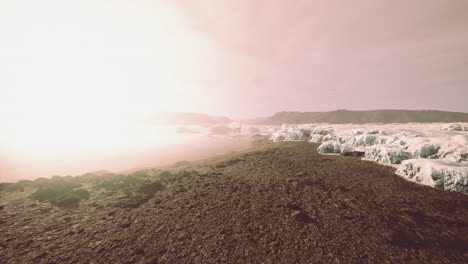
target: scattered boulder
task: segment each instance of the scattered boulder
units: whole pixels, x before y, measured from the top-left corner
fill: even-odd
[[[110,180],[104,180],[94,185],[94,188],[97,189],[104,189],[110,191],[114,191],[118,189],[115,183]]]
[[[157,181],[142,185],[139,189],[138,192],[143,194],[146,195],[153,195],[157,192],[164,190],[164,185],[158,181]]]
[[[177,167],[185,167],[193,165],[193,163],[188,161],[179,161],[175,163],[174,166]]]
[[[60,192],[56,189],[49,187],[40,187],[37,191],[30,195],[29,198],[40,201],[54,201],[60,194]]]
[[[308,216],[307,214],[300,210],[295,210],[291,212],[291,216],[297,221],[305,223],[309,223],[313,222],[313,219]]]
[[[79,198],[75,196],[71,196],[71,197],[62,198],[57,201],[56,204],[59,207],[65,209],[77,209],[79,206],[80,200]]]
[[[126,208],[137,208],[141,205],[147,202],[151,197],[152,196],[146,195],[134,195],[136,196],[131,195],[129,196],[127,196],[120,199],[116,202],[114,204],[115,207]]]
[[[240,158],[234,158],[226,161],[221,162],[215,165],[216,168],[224,168],[226,167],[235,165],[239,163],[244,162],[244,159]]]
[[[166,179],[172,177],[172,175],[170,171],[164,170],[166,171],[162,171],[159,175],[160,179]]]
[[[28,197],[34,200],[48,202],[61,208],[67,209],[71,209],[78,208],[80,200],[86,200],[90,198],[90,193],[84,189],[72,190],[68,190],[76,185],[68,186],[50,184],[47,184],[49,186],[41,187],[35,192]]]
[[[124,228],[129,228],[131,226],[131,222],[129,221],[124,221],[126,222],[121,222],[123,223],[119,224],[119,227]]]
[[[21,185],[17,183],[0,183],[0,191],[10,192],[23,191],[24,191],[24,187]]]
[[[31,187],[33,186],[33,182],[30,180],[21,180],[16,183],[16,184],[24,187]]]
[[[55,190],[56,192],[63,193],[68,192],[76,188],[82,187],[82,184],[78,183],[74,181],[69,181],[57,176],[56,176],[51,179],[40,178],[34,181],[34,187],[43,188],[49,188]]]
[[[191,175],[189,171],[183,170],[181,172],[180,170],[177,174],[176,173],[177,177],[183,178],[190,177],[190,175]]]
[[[83,189],[77,189],[79,190],[74,190],[73,193],[75,196],[81,200],[88,200],[90,197],[90,193],[87,191]]]
[[[167,171],[164,171],[160,173],[159,176],[160,181],[166,184],[167,183],[171,183],[175,182],[176,178],[171,172]]]
[[[51,182],[51,179],[40,177],[38,178],[34,180],[33,179],[33,184],[37,186],[39,185],[46,184]]]

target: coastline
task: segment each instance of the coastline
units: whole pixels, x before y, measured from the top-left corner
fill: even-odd
[[[89,191],[91,197],[80,201],[76,208],[66,209],[46,201],[38,202],[27,197],[37,191],[37,187],[25,187],[24,191],[2,192],[0,221],[3,235],[0,245],[0,252],[5,262],[38,263],[60,262],[65,263],[89,262],[102,263],[178,263],[182,262],[213,263],[292,263],[352,263],[365,261],[376,263],[441,263],[445,261],[463,264],[466,260],[468,197],[460,193],[445,191],[409,182],[394,174],[393,168],[351,157],[319,155],[315,144],[306,142],[272,142],[263,137],[255,139],[250,150],[214,157],[169,168],[136,172],[130,175],[113,175],[78,177],[81,188]],[[44,182],[42,187],[53,186],[53,182]],[[122,185],[126,181],[134,184]]]

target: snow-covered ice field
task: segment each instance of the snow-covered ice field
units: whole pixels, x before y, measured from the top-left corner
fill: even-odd
[[[397,167],[397,174],[411,181],[447,190],[468,193],[468,123],[451,123],[447,124],[433,123],[428,124],[414,123],[407,124],[315,124],[293,125],[284,125],[270,136],[273,141],[308,141],[322,144],[317,148],[319,152],[324,154],[331,153],[339,153],[351,151],[365,151],[365,159]]]

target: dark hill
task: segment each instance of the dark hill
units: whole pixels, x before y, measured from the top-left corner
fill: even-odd
[[[431,110],[374,110],[362,111],[334,110],[336,111],[324,112],[278,112],[271,117],[263,121],[262,124],[281,124],[286,123],[293,124],[316,123],[392,123],[411,123],[409,122],[423,123],[442,122],[440,123],[459,122],[468,122],[468,113],[454,112]]]
[[[166,112],[162,113],[158,113],[151,116],[148,120],[151,123],[157,124],[172,125],[189,125],[210,124],[223,124],[230,123],[233,121],[227,117],[219,116],[213,116],[205,114],[195,113],[171,112]]]

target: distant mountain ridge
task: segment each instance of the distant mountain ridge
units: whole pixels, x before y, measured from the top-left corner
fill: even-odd
[[[157,113],[152,115],[148,120],[149,123],[167,125],[189,125],[212,124],[225,124],[233,122],[231,119],[223,116],[213,116],[206,114],[197,113],[179,112],[163,112]]]
[[[439,123],[462,122],[468,122],[468,113],[431,110],[370,110],[362,111],[340,110],[334,110],[336,111],[322,112],[289,112],[285,111],[276,113],[271,117],[261,122],[261,124],[277,125],[285,123],[290,124],[321,123],[332,123],[336,124],[353,123],[359,124],[364,123]]]

